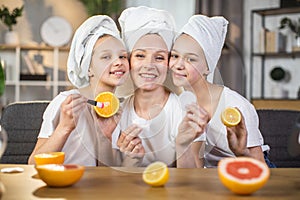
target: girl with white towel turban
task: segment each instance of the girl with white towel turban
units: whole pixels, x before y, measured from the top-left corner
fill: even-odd
[[[114,157],[111,142],[111,135],[117,124],[116,117],[106,118],[98,117],[91,105],[87,104],[88,99],[93,99],[100,93],[106,91],[114,92],[116,86],[122,84],[129,73],[129,65],[127,52],[115,23],[110,17],[103,15],[97,15],[87,19],[76,31],[73,38],[69,54],[67,66],[68,76],[71,82],[77,89],[62,92],[51,101],[43,116],[43,121],[36,145],[28,161],[30,164],[34,164],[34,155],[40,153],[60,151],[65,152],[65,163],[74,163],[89,166],[94,166],[102,164],[107,165],[114,165]],[[141,141],[135,140],[137,145]]]
[[[255,109],[250,102],[236,92],[224,86],[218,85],[213,83],[213,74],[221,54],[226,35],[228,22],[225,18],[217,16],[215,17],[209,17],[202,15],[195,15],[190,18],[188,22],[180,31],[174,43],[169,64],[172,71],[172,75],[175,85],[184,87],[185,90],[190,91],[196,95],[196,101],[192,104],[188,105],[188,114],[178,128],[181,129],[194,128],[196,134],[188,134],[183,131],[178,133],[178,137],[176,141],[176,146],[178,153],[178,167],[216,167],[219,160],[225,157],[246,156],[253,157],[264,162],[264,157],[262,149],[264,141],[262,136],[258,127],[258,116]],[[238,108],[242,114],[243,118],[240,124],[235,127],[227,128],[222,124],[220,117],[222,111],[229,106]],[[196,118],[201,125],[192,127],[189,125],[194,124]]]
[[[171,87],[166,84],[168,73],[168,66],[169,54],[175,34],[175,25],[173,17],[166,11],[142,6],[128,8],[123,11],[119,19],[123,39],[130,53],[130,73],[134,86],[130,87],[135,89],[133,93],[127,97],[122,106],[123,112],[119,126],[122,135],[116,134],[115,138],[120,138],[119,143],[115,142],[115,148],[119,148],[126,156],[132,149],[128,144],[131,139],[135,137],[139,137],[145,150],[145,155],[141,154],[140,157],[132,157],[140,160],[134,164],[137,166],[146,166],[155,161],[162,161],[171,166],[175,166],[176,162],[175,147],[175,140],[177,133],[177,128],[182,117],[178,96],[174,93],[170,91]]]

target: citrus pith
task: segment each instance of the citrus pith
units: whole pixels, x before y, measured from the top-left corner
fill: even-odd
[[[260,161],[253,158],[245,157],[240,157],[234,158],[225,158],[218,162],[218,174],[220,179],[224,186],[225,186],[234,193],[244,195],[248,195],[258,190],[263,187],[268,180],[270,175],[270,171],[267,165]]]
[[[223,111],[221,115],[221,119],[223,124],[228,127],[232,127],[238,125],[240,123],[241,119],[241,115],[239,110],[233,107],[229,107],[227,108]]]
[[[109,92],[103,92],[99,94],[98,94],[96,98],[95,97],[95,101],[104,103],[106,105],[102,108],[100,108],[96,106],[94,106],[94,108],[97,114],[102,117],[107,118],[112,116],[117,113],[117,112],[119,109],[119,100],[113,93]]]
[[[152,163],[146,167],[146,168],[143,173],[143,178],[144,182],[152,186],[156,187],[165,185],[168,181],[169,177],[169,171],[168,167],[165,163],[157,161],[157,162]]]

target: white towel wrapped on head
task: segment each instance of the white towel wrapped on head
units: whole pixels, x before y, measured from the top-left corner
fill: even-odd
[[[99,37],[106,35],[110,35],[122,41],[120,37],[119,31],[115,23],[109,16],[103,15],[97,15],[89,18],[84,22],[80,26],[76,31],[73,37],[68,58],[67,67],[68,77],[72,84],[78,88],[82,88],[89,85],[89,81],[88,72],[90,65],[92,53],[95,44]]]
[[[121,14],[119,18],[119,22],[121,27],[122,33],[122,37],[129,52],[131,52],[134,46],[138,40],[143,36],[150,33],[157,34],[161,36],[167,45],[169,52],[171,48],[175,34],[175,22],[173,17],[168,11],[142,6],[139,7],[131,7],[124,10]]]
[[[195,39],[200,45],[204,52],[209,69],[210,73],[207,78],[208,81],[212,83],[213,79],[214,71],[221,55],[221,52],[225,41],[227,30],[228,22],[225,18],[221,16],[209,17],[202,15],[195,15],[191,17],[186,25],[184,25],[179,34],[185,33],[189,35]]]

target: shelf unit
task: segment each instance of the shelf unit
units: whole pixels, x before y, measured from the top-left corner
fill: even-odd
[[[55,47],[43,46],[21,45],[16,46],[12,45],[0,45],[1,59],[5,60],[8,64],[7,63],[6,67],[10,67],[10,77],[6,77],[6,89],[5,93],[7,93],[8,103],[19,101],[28,100],[51,100],[55,96],[61,91],[72,85],[65,79],[59,79],[60,59],[61,56],[67,56],[69,51],[69,47]],[[53,55],[51,67],[52,73],[51,79],[43,81],[31,80],[20,80],[21,68],[27,63],[22,63],[22,53],[27,53],[31,51],[36,51],[44,53],[47,52]],[[23,99],[24,92],[29,91],[35,94]],[[39,98],[37,87],[47,95],[40,94]],[[65,72],[66,70],[66,63],[64,63]],[[47,87],[47,90],[43,89]],[[40,99],[44,97],[46,99]],[[36,93],[33,92],[36,91]]]
[[[261,27],[264,28],[266,24],[266,18],[272,16],[281,15],[296,14],[300,14],[300,7],[292,7],[290,8],[280,8],[268,9],[252,10],[251,13],[251,28],[250,26],[251,32],[251,42],[250,49],[251,53],[250,58],[250,98],[253,99],[253,95],[254,87],[253,89],[254,81],[254,59],[256,58],[260,58],[261,62],[261,77],[260,86],[261,84],[260,93],[260,98],[263,99],[265,98],[265,63],[266,59],[282,58],[283,59],[293,59],[300,58],[300,52],[289,52],[267,53],[258,53],[254,47],[254,32],[255,16],[259,16],[261,19]]]

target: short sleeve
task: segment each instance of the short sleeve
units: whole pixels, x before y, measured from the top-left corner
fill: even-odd
[[[38,134],[38,138],[48,138],[51,136],[55,129],[58,124],[59,120],[60,111],[60,107],[62,103],[67,97],[69,95],[73,94],[78,93],[78,90],[69,90],[71,91],[62,92],[53,99],[47,107],[43,115],[43,119],[39,135]]]

